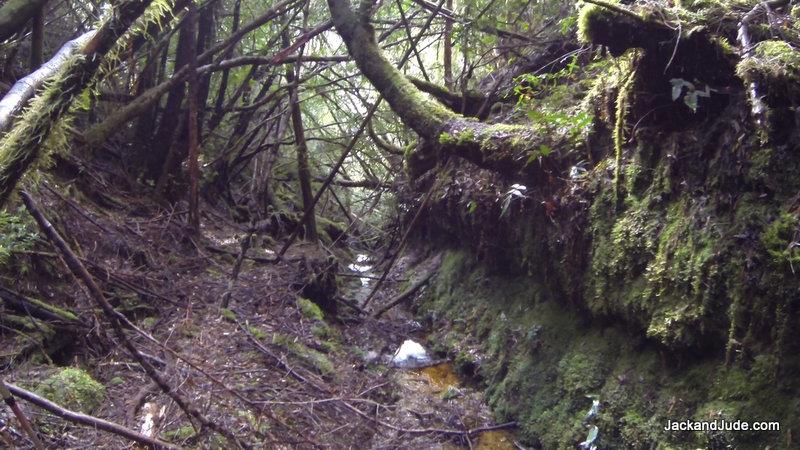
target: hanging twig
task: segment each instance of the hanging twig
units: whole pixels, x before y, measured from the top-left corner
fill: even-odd
[[[64,408],[36,394],[9,383],[6,383],[0,380],[0,390],[4,396],[8,393],[23,399],[55,415],[71,422],[76,423],[112,433],[125,438],[133,440],[150,448],[155,449],[179,449],[179,447],[164,441],[144,435],[115,423]],[[39,441],[38,448],[44,449]]]
[[[397,260],[402,253],[409,236],[422,215],[422,212],[426,209],[431,197],[437,186],[437,179],[435,178],[422,201],[415,215],[403,235],[391,260],[373,289],[360,308],[365,309],[378,291],[388,275]],[[448,158],[440,172],[444,172],[449,166],[450,159]],[[381,315],[384,311],[379,312]]]

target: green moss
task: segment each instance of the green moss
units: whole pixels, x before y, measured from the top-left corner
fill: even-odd
[[[92,378],[90,374],[80,369],[68,367],[54,373],[36,386],[35,391],[39,394],[64,407],[86,413],[90,413],[104,402],[106,394],[106,390],[104,386]]]
[[[290,337],[275,333],[273,337],[272,343],[285,349],[291,354],[299,359],[309,367],[316,370],[320,375],[327,376],[332,376],[334,372],[334,368],[333,364],[327,356],[316,350],[312,349]]]
[[[737,75],[747,83],[757,83],[766,94],[768,105],[780,105],[787,100],[797,101],[800,96],[800,89],[798,89],[798,80],[800,80],[800,52],[794,49],[784,41],[776,40],[765,40],[755,45],[750,57],[742,58],[736,68]]]
[[[597,5],[587,3],[580,9],[578,17],[578,28],[577,35],[580,42],[585,43],[593,43],[596,31],[595,30],[600,27],[605,28],[611,27],[616,13],[612,12],[607,9]],[[608,3],[619,3],[613,0]]]
[[[585,342],[583,346],[574,348],[559,361],[557,368],[562,387],[571,394],[590,394],[602,386],[607,370],[605,366],[608,356],[608,349],[603,348],[605,341]],[[587,344],[592,344],[590,348],[584,348]]]
[[[761,242],[772,259],[772,262],[780,266],[792,267],[795,265],[800,265],[800,219],[797,214],[793,213],[783,212],[780,216],[766,227],[761,236]]]
[[[236,315],[232,310],[225,308],[221,308],[220,311],[221,316],[226,320],[232,322],[236,322]]]
[[[267,339],[267,334],[263,331],[257,327],[253,326],[248,326],[247,328],[250,333],[251,334],[252,334],[255,339],[260,340],[262,341]]]
[[[442,145],[450,145],[455,143],[456,139],[450,134],[446,132],[444,132],[439,134],[439,143]]]
[[[164,432],[164,436],[167,440],[174,441],[183,441],[195,435],[195,429],[190,425],[187,425],[174,429]]]
[[[296,303],[300,311],[303,316],[309,319],[321,321],[324,320],[324,314],[320,307],[312,301],[306,298],[298,297]]]

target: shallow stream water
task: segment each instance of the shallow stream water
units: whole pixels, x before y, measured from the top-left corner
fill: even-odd
[[[383,355],[382,361],[398,368],[396,379],[401,388],[403,395],[417,398],[405,398],[403,403],[414,405],[428,404],[447,396],[452,392],[454,396],[464,397],[463,391],[474,391],[456,372],[452,363],[448,361],[430,363],[434,360],[415,339],[424,342],[431,331],[423,328],[414,331],[405,341],[397,342],[389,354]],[[354,299],[360,304],[370,294],[379,275],[375,274],[368,255],[358,254],[354,263],[347,266],[350,270],[363,276],[358,278],[361,284],[353,290]],[[522,447],[515,444],[513,434],[508,430],[482,431],[471,443],[470,448],[481,450],[515,450]],[[383,320],[409,320],[416,325],[410,312],[406,310],[393,315],[386,315]],[[393,364],[401,352],[405,356],[411,350],[422,351],[425,355],[415,354],[406,364]],[[481,399],[479,407],[483,410],[481,415],[491,416],[488,406]],[[463,447],[445,443],[443,449],[454,450]]]

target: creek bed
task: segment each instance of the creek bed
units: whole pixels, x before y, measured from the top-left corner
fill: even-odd
[[[459,377],[451,361],[435,361],[419,342],[425,343],[430,332],[415,321],[411,312],[401,306],[395,309],[381,320],[386,329],[395,331],[393,343],[374,359],[378,363],[392,367],[391,375],[396,386],[397,397],[395,419],[409,428],[427,427],[472,429],[491,424],[493,416],[481,392]],[[488,450],[512,450],[524,448],[515,443],[513,434],[507,430],[488,430],[471,437],[469,443],[462,439],[460,445],[451,441],[435,444],[420,441],[421,437],[409,438],[408,448],[439,448],[449,450],[464,448]],[[347,267],[358,276],[359,283],[351,288],[352,296],[360,305],[374,288],[375,280],[380,274],[374,274],[368,255],[358,254],[355,262]],[[412,358],[404,363],[397,363],[398,355]]]

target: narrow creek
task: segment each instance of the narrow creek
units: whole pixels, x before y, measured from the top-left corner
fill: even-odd
[[[452,362],[432,355],[424,345],[432,331],[419,323],[407,306],[400,305],[381,319],[400,325],[400,332],[387,351],[372,356],[378,363],[394,369],[393,376],[399,388],[399,406],[418,416],[423,415],[416,411],[417,407],[443,401],[450,402],[461,402],[464,410],[470,410],[470,414],[490,421],[483,425],[490,424],[492,413],[485,401],[482,393],[474,384],[462,379],[456,371]],[[367,254],[360,253],[347,268],[354,274],[358,283],[353,282],[350,287],[351,297],[361,304],[369,296],[381,274],[374,272],[374,263]],[[448,450],[463,448],[486,450],[512,450],[525,448],[515,442],[513,433],[505,429],[482,431],[463,446],[448,443],[442,444],[440,448]],[[421,420],[420,426],[430,425]],[[390,285],[381,289],[391,290]]]

